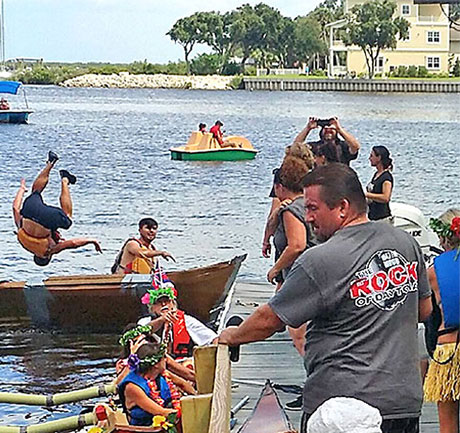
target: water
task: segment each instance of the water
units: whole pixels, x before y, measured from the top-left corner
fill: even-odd
[[[108,271],[119,248],[126,238],[137,233],[137,220],[144,216],[153,216],[161,224],[156,246],[176,256],[177,264],[167,264],[168,269],[183,269],[229,259],[243,252],[249,253],[239,275],[240,279],[263,281],[272,261],[261,258],[260,250],[264,223],[268,207],[273,168],[279,165],[285,149],[312,114],[324,118],[337,115],[344,126],[363,144],[359,159],[352,163],[364,183],[372,177],[372,171],[367,158],[372,145],[386,145],[392,152],[395,164],[395,187],[393,199],[417,206],[427,215],[437,215],[450,206],[459,205],[458,192],[460,117],[460,96],[455,94],[374,94],[283,92],[223,92],[129,89],[66,89],[54,87],[28,87],[26,91],[34,112],[29,125],[1,125],[0,170],[0,280],[22,280],[60,274],[103,273]],[[63,335],[24,329],[23,324],[0,321],[0,391],[47,393],[65,391],[110,381],[117,352],[116,335]],[[61,253],[44,269],[34,266],[30,255],[15,241],[11,204],[22,176],[30,186],[51,148],[61,155],[57,168],[67,168],[79,177],[71,192],[74,202],[74,226],[64,234],[68,237],[90,236],[100,239],[104,252],[101,256],[90,247]],[[202,121],[210,125],[217,119],[223,120],[228,134],[246,136],[261,153],[253,161],[216,163],[170,161],[168,147],[185,143],[190,132]],[[68,405],[56,411],[33,407],[0,405],[0,424],[25,424],[54,419],[79,412],[81,404]],[[56,169],[44,196],[48,203],[58,205],[59,177]]]

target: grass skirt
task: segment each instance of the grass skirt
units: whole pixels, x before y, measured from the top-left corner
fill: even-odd
[[[460,344],[453,358],[448,364],[441,365],[431,360],[424,384],[424,395],[425,401],[434,402],[460,401]],[[434,359],[441,361],[447,360],[455,350],[456,343],[437,345],[434,355]]]

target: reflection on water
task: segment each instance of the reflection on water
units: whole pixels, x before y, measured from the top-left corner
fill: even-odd
[[[167,268],[186,268],[228,259],[242,252],[249,253],[240,273],[242,279],[263,280],[271,262],[261,257],[260,248],[264,221],[268,208],[272,169],[278,165],[285,147],[305,124],[309,114],[324,118],[338,115],[345,127],[363,143],[360,158],[352,164],[365,183],[373,175],[367,159],[372,145],[386,145],[393,152],[395,184],[394,199],[418,206],[428,215],[435,215],[458,202],[458,138],[460,134],[459,96],[454,94],[373,94],[285,92],[220,92],[131,89],[65,89],[54,87],[30,87],[27,94],[35,111],[29,125],[1,125],[0,169],[0,280],[41,278],[48,275],[108,272],[118,249],[126,238],[135,234],[137,221],[143,216],[151,215],[160,222],[157,247],[170,251],[177,259],[177,264],[166,264]],[[21,324],[2,321],[0,325],[0,391],[47,393],[60,392],[107,382],[113,373],[113,362],[118,350],[115,335],[72,335],[52,334],[21,328]],[[67,236],[95,236],[101,241],[105,253],[99,256],[90,248],[62,253],[45,269],[35,267],[29,254],[22,250],[14,239],[11,203],[22,175],[30,185],[44,161],[50,148],[62,155],[57,168],[66,168],[78,175],[78,182],[72,189],[75,222]],[[168,148],[185,142],[200,121],[210,125],[220,118],[229,134],[246,136],[260,152],[254,161],[226,163],[209,163],[170,161]],[[68,405],[60,410],[0,404],[0,424],[23,424],[58,418],[80,410],[81,404]],[[58,204],[59,175],[55,171],[44,196],[50,204]]]

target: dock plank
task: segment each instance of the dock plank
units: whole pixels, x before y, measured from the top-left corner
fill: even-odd
[[[270,379],[274,383],[286,385],[302,385],[305,378],[303,362],[294,347],[287,332],[282,332],[274,335],[266,341],[248,344],[242,347],[239,363],[232,363],[232,379],[235,379],[232,386],[232,407],[246,396],[250,397],[249,403],[237,413],[237,427],[232,431],[237,431],[238,428],[251,413],[258,398],[263,385],[266,379]],[[274,293],[273,286],[269,284],[253,283],[242,283],[238,282],[235,287],[231,301],[228,317],[237,314],[244,318],[251,314],[258,306],[264,304]],[[421,425],[421,433],[432,433],[439,432],[439,427],[435,403],[425,403],[422,410]],[[290,420],[294,427],[299,429],[302,411],[287,411]],[[298,395],[277,391],[283,405],[297,397]],[[238,379],[243,381],[251,383],[238,383]]]

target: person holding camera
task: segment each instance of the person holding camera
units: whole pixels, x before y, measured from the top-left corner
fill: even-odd
[[[337,153],[338,162],[349,165],[351,161],[357,159],[360,146],[359,141],[350,133],[342,127],[337,117],[335,117],[328,119],[319,119],[315,117],[310,117],[306,126],[298,135],[293,142],[298,143],[304,143],[307,137],[312,130],[320,127],[321,129],[319,135],[321,140],[314,142],[306,142],[312,148],[321,144],[325,144],[335,146]]]

